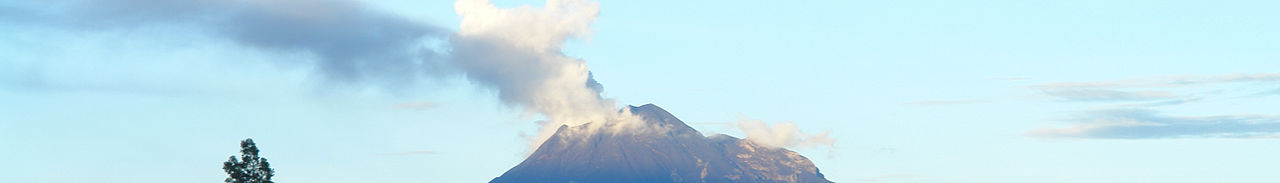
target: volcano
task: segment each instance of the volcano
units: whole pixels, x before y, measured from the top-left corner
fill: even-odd
[[[640,117],[650,130],[638,130],[606,131],[587,128],[590,124],[572,127],[563,125],[532,154],[524,161],[490,182],[497,183],[674,183],[680,182],[715,183],[829,183],[811,161],[795,152],[782,148],[768,147],[746,140],[726,135],[704,136],[699,132],[656,105],[647,104],[642,106],[629,106],[625,109]]]

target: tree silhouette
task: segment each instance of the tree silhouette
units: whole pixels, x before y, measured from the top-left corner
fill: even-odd
[[[267,159],[259,156],[259,150],[251,138],[241,141],[240,159],[238,159],[234,156],[229,157],[229,160],[223,164],[223,169],[230,177],[224,180],[227,183],[273,183],[271,180],[274,174],[274,170],[270,168]]]

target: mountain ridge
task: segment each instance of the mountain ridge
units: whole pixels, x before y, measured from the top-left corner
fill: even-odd
[[[762,146],[749,141],[726,135],[705,136],[662,108],[652,104],[629,106],[625,109],[640,117],[645,124],[662,130],[652,131],[591,131],[590,124],[572,127],[563,125],[549,138],[540,145],[527,159],[490,182],[495,183],[520,182],[525,183],[539,182],[618,183],[706,182],[710,183],[747,182],[829,182],[808,159],[790,150]]]

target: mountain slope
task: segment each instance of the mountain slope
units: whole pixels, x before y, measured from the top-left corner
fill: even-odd
[[[763,147],[745,140],[723,135],[708,138],[656,105],[648,104],[639,107],[631,106],[626,109],[641,117],[646,124],[659,130],[645,130],[616,132],[608,131],[593,131],[584,125],[575,127],[562,126],[532,154],[526,160],[495,179],[490,183],[561,183],[566,182],[589,183],[627,183],[698,182],[716,183],[725,182],[828,182],[810,161],[796,153],[785,149]]]

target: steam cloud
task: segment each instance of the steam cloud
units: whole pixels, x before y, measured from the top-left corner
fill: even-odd
[[[789,148],[796,147],[816,147],[820,146],[833,147],[836,140],[829,136],[830,131],[825,131],[815,134],[808,134],[803,132],[792,122],[777,123],[771,126],[767,125],[764,121],[748,119],[740,119],[737,123],[738,128],[744,132],[747,140],[766,146],[773,147],[785,147]]]
[[[549,0],[544,8],[522,7],[502,10],[486,0],[458,0],[454,7],[462,19],[460,29],[454,32],[428,24],[370,9],[355,1],[341,0],[120,0],[111,1],[67,0],[52,8],[36,3],[0,4],[0,10],[14,10],[0,13],[0,19],[20,23],[87,31],[107,31],[157,25],[191,26],[213,37],[272,52],[305,52],[317,57],[313,62],[316,72],[337,83],[368,83],[386,87],[412,84],[421,79],[461,76],[480,86],[493,89],[505,105],[521,109],[528,115],[541,114],[547,119],[534,141],[534,146],[549,137],[561,125],[599,124],[636,121],[627,111],[620,111],[615,100],[602,97],[602,85],[594,81],[585,61],[564,55],[561,51],[566,40],[587,36],[599,12],[599,4],[585,0]]]
[[[494,90],[503,104],[523,110],[526,115],[541,115],[546,118],[531,145],[535,147],[554,133],[558,126],[592,124],[588,129],[594,131],[603,126],[622,128],[638,124],[638,118],[619,108],[616,100],[602,97],[603,86],[594,79],[585,61],[564,55],[563,44],[570,39],[587,37],[600,11],[598,4],[587,0],[548,0],[542,8],[525,6],[508,9],[498,8],[487,0],[457,0],[454,8],[462,19],[459,30],[454,32],[425,23],[368,8],[357,1],[346,0],[151,0],[55,0],[55,3],[29,3],[19,2],[0,4],[0,20],[16,24],[26,24],[85,31],[108,31],[158,25],[189,26],[214,38],[224,39],[250,47],[272,52],[296,52],[313,54],[316,59],[302,62],[312,64],[316,72],[335,82],[352,84],[367,83],[387,87],[413,84],[422,79],[436,79],[460,76],[478,85]],[[824,133],[816,135],[805,134],[796,129],[794,123],[783,123],[770,127],[759,121],[746,121],[739,124],[751,140],[774,147],[830,145],[835,141]],[[422,108],[430,105],[404,105],[405,108]]]

